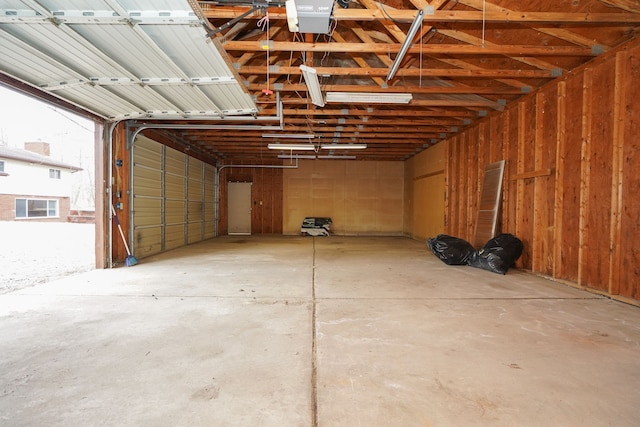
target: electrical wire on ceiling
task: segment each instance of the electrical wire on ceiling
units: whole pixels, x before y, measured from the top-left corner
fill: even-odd
[[[270,88],[270,50],[271,46],[269,21],[269,15],[268,10],[264,16],[258,21],[256,25],[264,31],[266,32],[266,87],[262,91],[263,94],[272,96],[273,92]]]
[[[482,48],[486,47],[485,46],[485,36],[486,16],[486,0],[483,0],[482,20]]]

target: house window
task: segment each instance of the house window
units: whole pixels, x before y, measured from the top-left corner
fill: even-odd
[[[16,199],[16,218],[50,218],[59,216],[58,209],[58,200],[32,199]]]
[[[5,164],[4,160],[0,160],[0,173],[5,172]]]
[[[60,179],[61,177],[61,171],[58,169],[49,169],[49,177],[52,179]]]

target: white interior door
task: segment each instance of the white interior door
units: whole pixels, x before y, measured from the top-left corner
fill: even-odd
[[[251,194],[252,182],[228,182],[228,235],[251,235]]]

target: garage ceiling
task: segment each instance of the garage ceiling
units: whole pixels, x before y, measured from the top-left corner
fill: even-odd
[[[2,53],[1,71],[7,75],[34,86],[110,120],[143,117],[217,117],[256,113],[255,104],[244,88],[238,83],[221,50],[211,40],[186,0],[32,0],[0,0],[0,49]]]
[[[273,162],[280,156],[347,157],[365,160],[405,160],[428,147],[451,136],[535,89],[635,37],[640,26],[640,4],[635,0],[535,0],[524,2],[517,0],[383,0],[335,1],[327,33],[290,32],[283,1],[224,0],[189,3],[185,1],[101,0],[84,1],[0,0],[0,47],[3,53],[1,72],[111,120],[135,119],[134,125],[151,125],[154,135],[176,146],[189,147],[210,162]],[[300,65],[314,69],[322,92],[322,102],[312,103]],[[290,143],[311,145],[316,151],[268,150],[267,144]],[[379,94],[410,94],[411,100],[404,104],[377,103]],[[367,144],[361,151],[336,148],[318,149],[323,144]],[[346,92],[346,101],[329,102],[328,92]],[[367,93],[368,103],[354,103],[354,93]],[[406,42],[410,28],[415,21],[416,35]],[[388,75],[396,60],[398,69],[394,76]],[[270,139],[265,133],[289,136]]]

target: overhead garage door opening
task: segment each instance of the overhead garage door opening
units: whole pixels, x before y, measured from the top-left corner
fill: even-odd
[[[95,179],[94,146],[95,122],[51,104],[40,101],[0,85],[0,222],[2,273],[0,280],[0,292],[9,291],[95,268]]]

